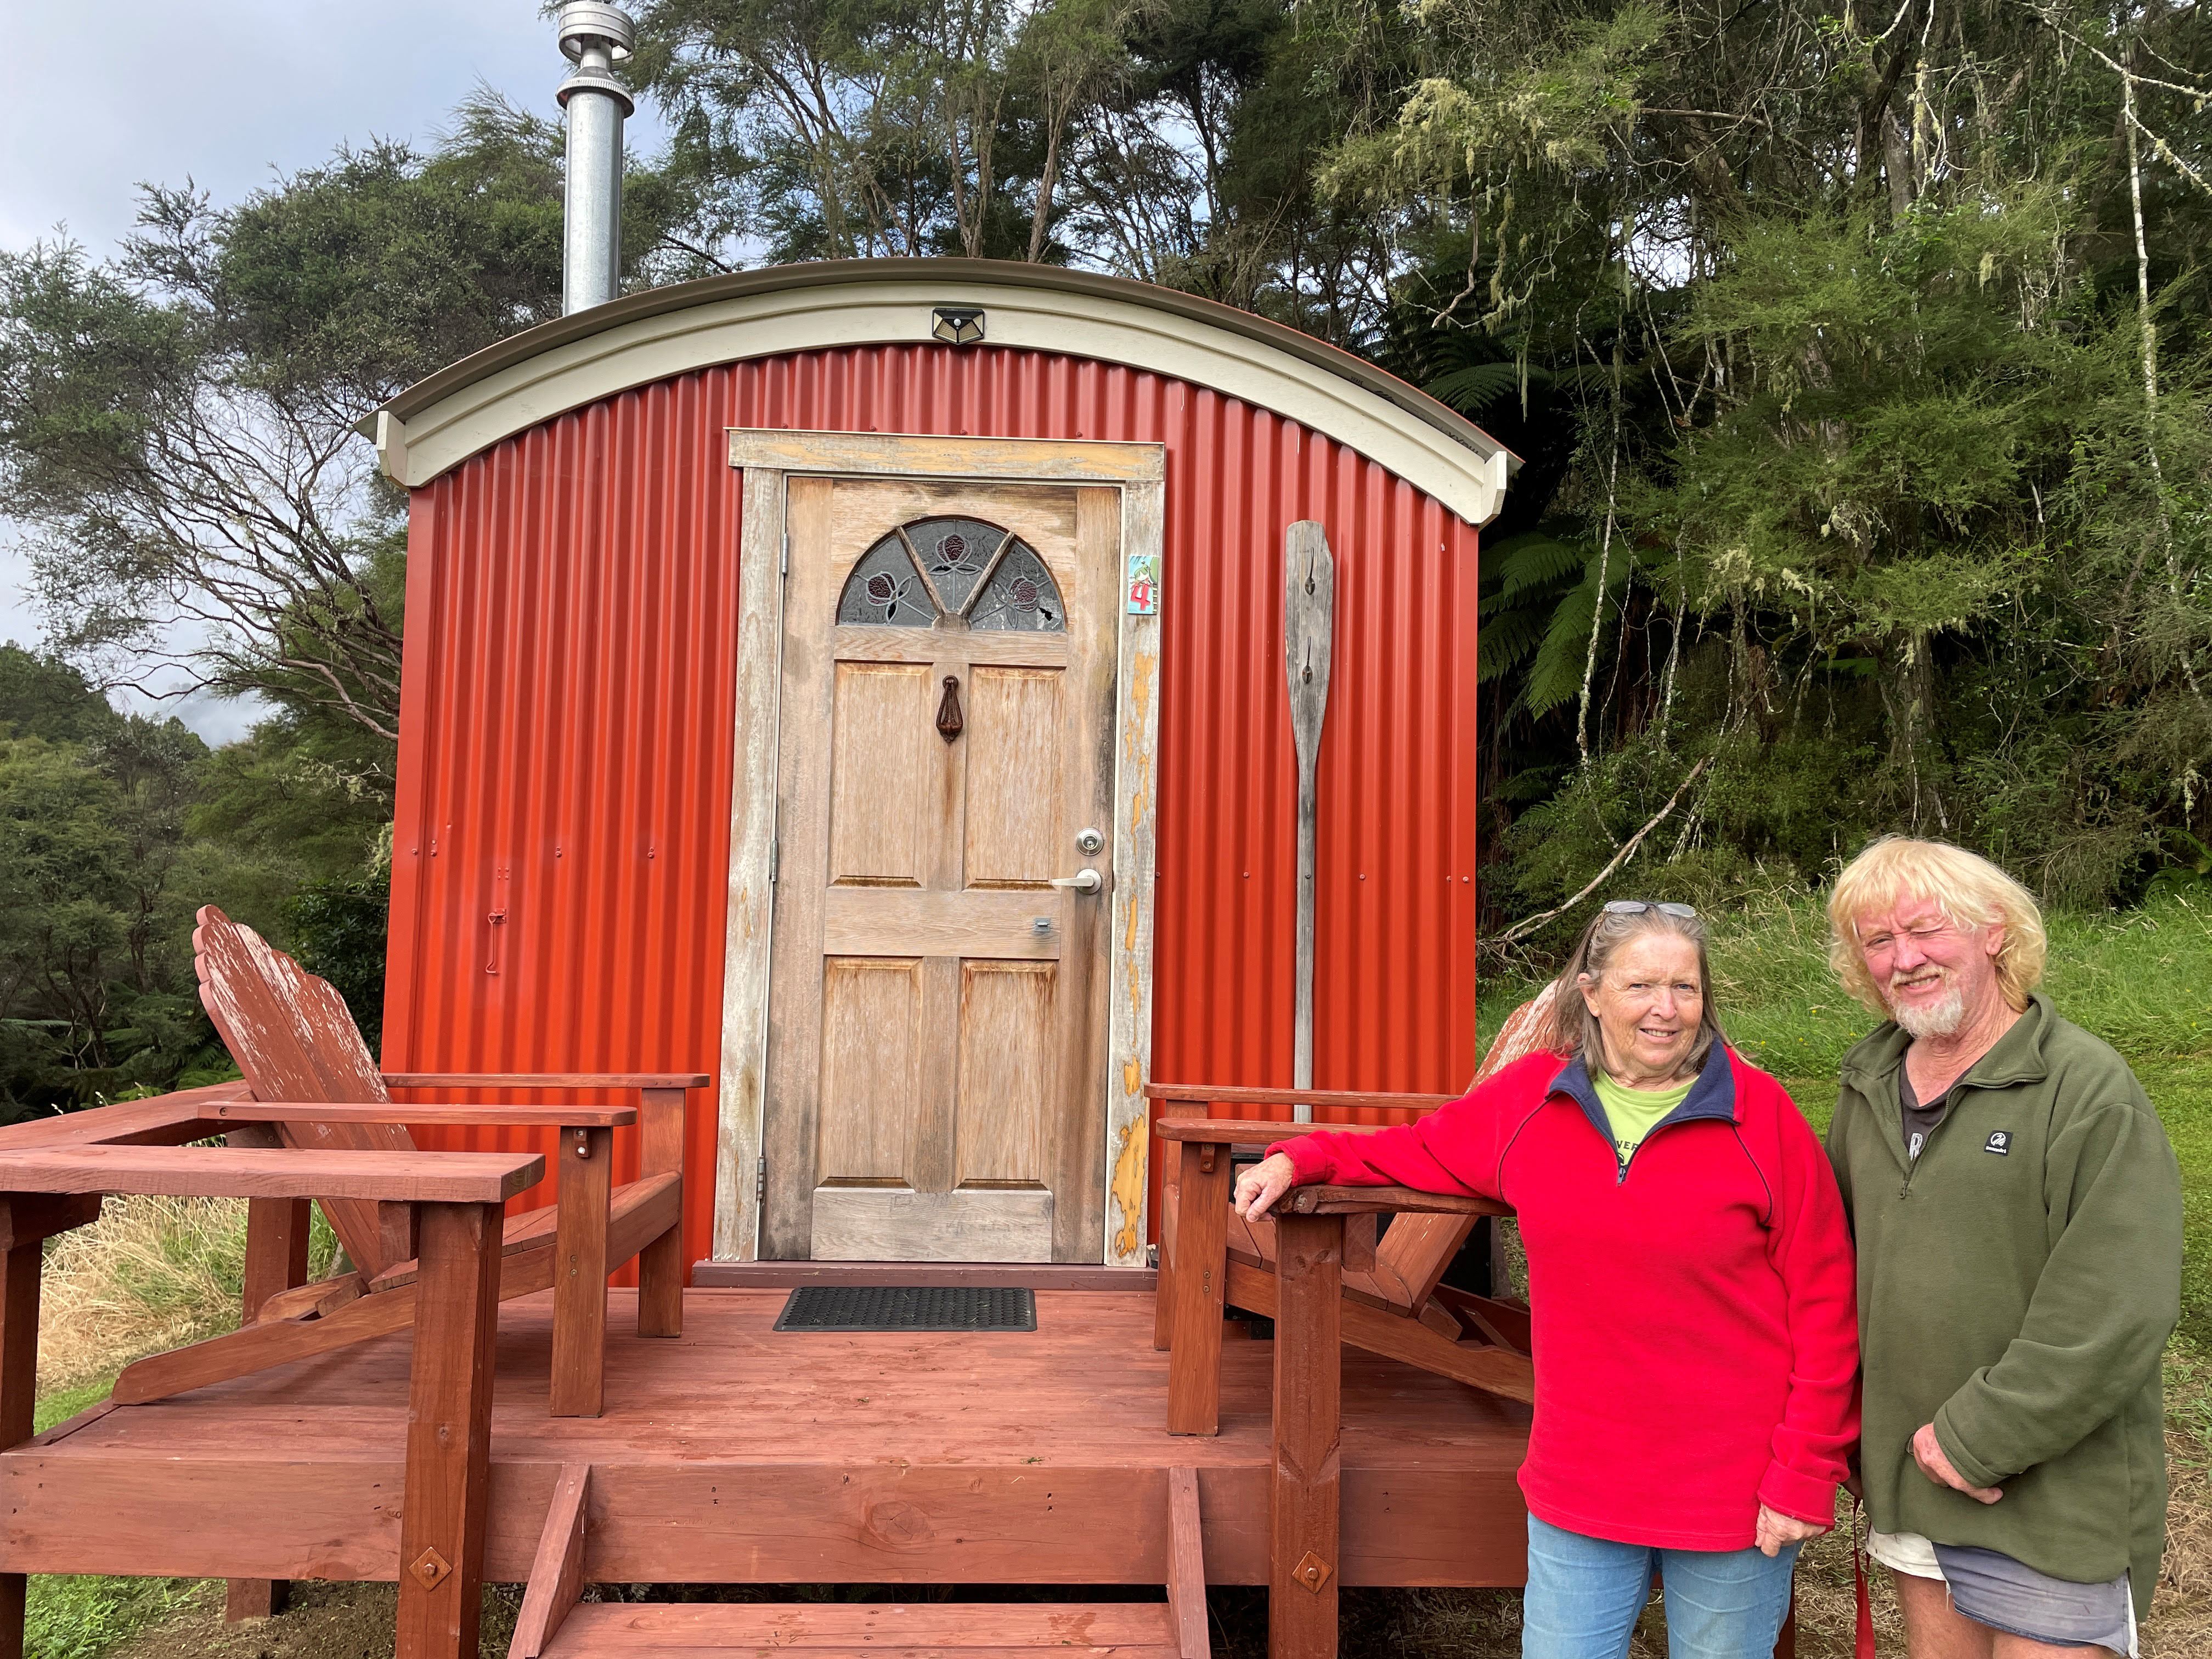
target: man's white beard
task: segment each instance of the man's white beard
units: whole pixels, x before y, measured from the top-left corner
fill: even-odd
[[[1944,998],[1934,1006],[1901,1005],[1892,1000],[1890,1011],[1896,1024],[1916,1040],[1954,1035],[1962,1023],[1965,1011],[1962,994],[1955,981],[1947,981]]]

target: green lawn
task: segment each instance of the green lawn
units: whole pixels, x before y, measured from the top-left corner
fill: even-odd
[[[103,1577],[33,1577],[30,1578],[27,1616],[27,1659],[92,1659],[179,1605],[196,1581]],[[50,1395],[38,1401],[34,1413],[34,1428],[40,1432],[105,1399],[112,1383],[112,1376]]]

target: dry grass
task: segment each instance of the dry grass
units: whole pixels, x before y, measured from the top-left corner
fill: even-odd
[[[138,1358],[216,1334],[236,1327],[245,1246],[246,1206],[244,1200],[128,1197],[108,1199],[96,1224],[53,1238],[47,1249],[41,1305],[39,1387],[41,1395],[75,1388],[108,1375]]]

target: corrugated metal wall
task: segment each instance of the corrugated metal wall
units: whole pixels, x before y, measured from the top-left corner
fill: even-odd
[[[1321,521],[1338,559],[1337,643],[1321,781],[1316,1086],[1456,1091],[1474,1068],[1476,532],[1431,500],[1351,452],[1296,423],[1190,384],[1086,360],[991,347],[894,346],[797,354],[690,374],[560,417],[500,445],[416,493],[410,522],[406,655],[384,1060],[388,1070],[715,1070],[730,804],[740,486],[722,435],[728,426],[1156,441],[1168,451],[1153,1075],[1164,1080],[1287,1086],[1291,1043],[1294,768],[1281,659],[1283,532],[1301,517]],[[715,1108],[704,1091],[691,1109],[686,1233],[692,1260],[709,1251]],[[521,1131],[423,1135],[448,1147],[526,1145]],[[617,1177],[635,1168],[627,1132],[618,1136]]]

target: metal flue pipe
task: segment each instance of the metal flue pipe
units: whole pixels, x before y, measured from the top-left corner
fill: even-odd
[[[569,313],[611,301],[617,292],[620,270],[620,198],[623,167],[623,123],[635,110],[634,100],[613,74],[615,65],[632,55],[635,24],[620,8],[595,0],[572,0],[561,9],[558,27],[562,51],[576,67],[556,94],[566,116],[566,176],[564,209],[563,313]]]

